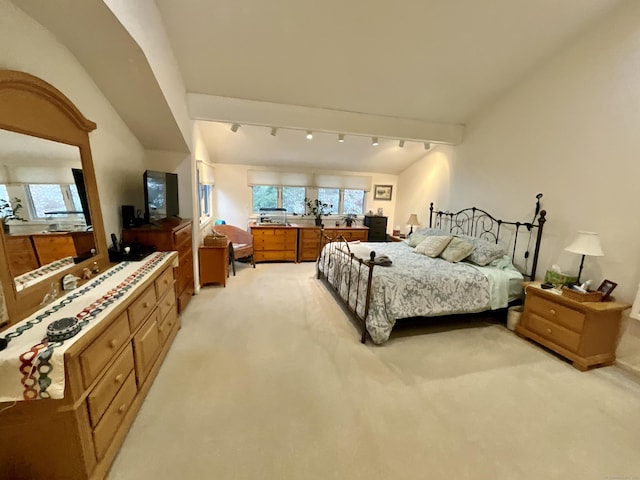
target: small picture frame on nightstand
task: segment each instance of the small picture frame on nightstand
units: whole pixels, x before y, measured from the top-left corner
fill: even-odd
[[[603,293],[602,297],[602,301],[606,301],[608,300],[611,293],[615,288],[617,285],[617,283],[605,279],[598,288],[598,292],[599,291]]]

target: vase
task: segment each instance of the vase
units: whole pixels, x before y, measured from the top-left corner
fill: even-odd
[[[315,220],[315,225],[318,226],[322,226],[322,221],[321,217],[316,217]]]
[[[10,225],[6,223],[3,222],[3,230],[5,234],[9,234],[10,232]]]

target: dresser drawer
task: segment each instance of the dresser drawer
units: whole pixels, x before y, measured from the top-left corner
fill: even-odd
[[[160,347],[160,339],[158,329],[158,319],[159,311],[157,308],[148,320],[144,324],[138,333],[134,336],[133,341],[135,365],[135,369],[138,386],[143,384],[157,357]]]
[[[151,285],[134,301],[128,309],[130,327],[132,332],[138,327],[155,307],[157,300],[155,288]]]
[[[87,401],[92,426],[97,425],[102,416],[116,394],[124,383],[130,372],[132,372],[134,367],[133,353],[130,342],[129,344],[110,368],[104,376],[88,396]]]
[[[580,345],[580,334],[574,332],[566,328],[544,318],[532,312],[528,317],[527,326],[529,330],[551,341],[556,344],[564,347],[575,353],[577,352]]]
[[[554,323],[561,325],[578,333],[582,332],[584,324],[585,317],[584,313],[554,302],[548,300],[533,294],[527,301],[526,306],[528,310],[537,315]]]
[[[159,312],[160,318],[164,318],[172,309],[175,310],[176,299],[175,290],[171,288],[166,294],[158,303]]]
[[[172,289],[173,281],[174,281],[173,268],[169,268],[161,274],[155,282],[156,292],[157,298],[161,298],[165,292]]]
[[[126,379],[122,387],[109,406],[93,432],[94,444],[96,456],[98,460],[102,458],[111,443],[113,437],[121,424],[135,397],[137,390],[133,373],[130,373]]]
[[[174,232],[174,244],[176,249],[186,243],[191,241],[191,227],[190,225]]]
[[[84,350],[80,356],[80,361],[84,386],[88,387],[107,364],[112,359],[114,355],[129,339],[130,332],[129,327],[128,316],[125,312],[119,317],[88,347]]]
[[[274,261],[278,260],[289,261],[296,261],[296,251],[258,251],[254,253],[255,261]]]
[[[162,320],[159,322],[158,329],[160,340],[161,345],[164,345],[169,335],[173,329],[177,322],[177,310],[173,307]]]

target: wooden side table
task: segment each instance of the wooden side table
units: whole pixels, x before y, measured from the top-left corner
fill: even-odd
[[[209,246],[201,245],[199,248],[199,260],[200,284],[203,285],[216,283],[221,284],[226,288],[226,280],[229,275],[229,265],[230,241],[223,246]]]
[[[621,321],[621,313],[631,305],[613,301],[601,302],[578,302],[560,294],[553,290],[544,290],[535,282],[526,282],[525,287],[526,296],[523,315],[515,330],[518,335],[532,340],[571,360],[574,367],[583,371],[594,366],[610,365],[614,362]]]

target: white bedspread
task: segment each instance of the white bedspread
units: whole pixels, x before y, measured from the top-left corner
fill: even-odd
[[[436,316],[452,314],[473,313],[507,306],[509,280],[514,274],[513,270],[493,269],[489,267],[479,268],[464,262],[453,264],[439,258],[432,258],[418,254],[404,242],[361,244],[358,251],[366,256],[365,248],[375,251],[377,255],[387,255],[394,263],[390,266],[375,266],[372,282],[370,306],[366,322],[367,331],[375,343],[380,344],[387,340],[397,319],[421,316]],[[356,298],[354,286],[359,268],[356,262],[348,261],[346,256],[333,253],[331,262],[319,262],[319,267],[336,288],[343,299],[347,299],[349,283],[352,289],[347,302],[361,317],[364,312],[367,277],[364,273],[360,277],[359,294]]]

